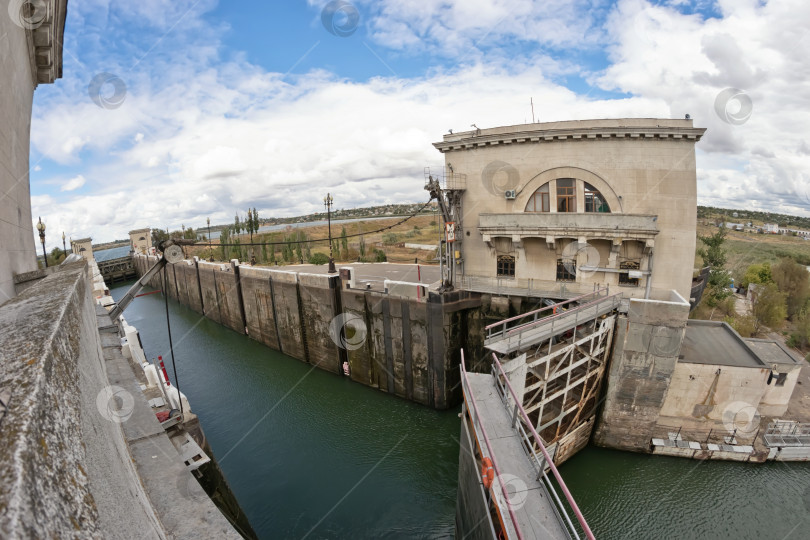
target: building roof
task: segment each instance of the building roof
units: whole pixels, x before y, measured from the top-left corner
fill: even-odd
[[[685,336],[681,348],[679,362],[757,368],[769,368],[774,364],[797,365],[797,360],[787,348],[773,340],[743,338],[725,322],[688,320]]]
[[[150,232],[151,229],[149,228],[143,228],[141,229],[137,229],[129,231],[129,233],[130,235],[144,232]]]
[[[92,242],[92,238],[90,237],[86,238],[78,239],[73,240],[72,238],[71,242],[72,244],[77,243],[81,243]]]
[[[681,139],[697,142],[702,136],[706,129],[693,127],[692,119],[620,118],[622,119],[604,119],[565,121],[504,126],[445,134],[441,142],[433,143],[436,148],[442,152],[465,150],[480,147],[503,144],[591,139],[596,140],[613,140],[617,138],[646,139]]]

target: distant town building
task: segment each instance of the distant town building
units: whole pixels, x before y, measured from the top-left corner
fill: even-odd
[[[777,234],[780,232],[778,224],[769,224],[767,223],[763,225],[763,229],[765,233],[772,234]]]
[[[743,231],[746,227],[741,223],[736,223],[726,222],[721,224],[721,226],[731,230],[739,231]]]

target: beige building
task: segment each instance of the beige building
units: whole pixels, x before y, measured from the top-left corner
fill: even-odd
[[[130,231],[129,233],[131,245],[131,249],[134,253],[148,255],[153,254],[151,236],[151,228],[145,228]]]
[[[92,243],[92,239],[88,237],[83,239],[71,240],[71,245],[73,253],[81,256],[90,261],[94,260],[93,253]]]
[[[30,122],[34,89],[41,83],[52,83],[62,75],[62,44],[67,0],[42,0],[38,2],[23,2],[19,0],[7,0],[0,9],[0,37],[3,53],[0,57],[0,140],[0,228],[0,304],[15,296],[14,275],[37,269],[35,235],[31,211],[29,181]]]
[[[695,248],[696,195],[695,144],[706,130],[694,127],[691,120],[649,119],[613,119],[527,124],[448,134],[434,146],[445,154],[446,188],[457,194],[454,253],[456,281],[464,288],[473,289],[494,284],[548,291],[548,297],[564,297],[591,291],[596,284],[620,287],[625,296],[669,300],[672,290],[689,299]]]

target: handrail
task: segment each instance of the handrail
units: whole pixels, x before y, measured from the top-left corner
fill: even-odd
[[[533,435],[538,446],[542,452],[552,472],[564,494],[586,536],[590,540],[596,540],[582,513],[579,508],[547,451],[541,439],[527,415],[510,382],[508,377],[496,355],[492,353],[495,365],[503,376],[506,384],[515,403],[516,409],[520,414]]]
[[[518,538],[522,540],[523,536],[514,513],[511,507],[509,496],[505,486],[501,480],[501,474],[496,460],[495,455],[483,424],[480,420],[480,416],[478,410],[474,397],[469,389],[469,383],[465,366],[464,353],[462,348],[461,353],[461,372],[464,382],[467,386],[469,399],[472,404],[480,428],[492,462],[506,505]]]
[[[604,291],[608,291],[608,288],[599,288],[594,291],[581,295],[580,296],[559,302],[550,306],[545,306],[541,308],[497,322],[489,325],[485,327],[485,330],[489,330],[494,327],[500,325],[504,325],[509,322],[526,317],[534,315],[546,310],[556,308],[568,303],[578,301],[586,297],[596,295]]]
[[[544,324],[558,319],[567,316],[581,312],[585,308],[595,305],[610,299],[614,299],[622,295],[622,292],[612,295],[597,299],[564,312],[544,318],[540,320],[534,321],[521,325],[515,327],[506,332],[506,335],[509,336],[519,331],[522,332],[535,325]]]

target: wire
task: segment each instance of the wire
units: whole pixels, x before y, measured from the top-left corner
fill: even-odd
[[[253,246],[276,245],[306,243],[329,242],[330,238],[322,238],[318,239],[304,239],[289,241],[260,242],[236,243],[225,243],[213,244],[213,247],[220,246]],[[350,238],[372,234],[385,231],[402,224],[421,213],[430,203],[432,199],[427,202],[415,212],[396,223],[380,229],[332,238],[333,241],[339,239],[346,238]],[[207,247],[208,243],[201,243],[199,244],[193,244],[189,247]]]
[[[179,383],[176,368],[176,364],[174,355],[169,313],[167,286],[167,265],[165,265],[163,269],[164,274],[163,277],[164,285],[163,289],[165,305],[167,327],[173,371],[176,386],[178,394],[178,401],[180,405],[181,421],[183,417],[183,406]]]

